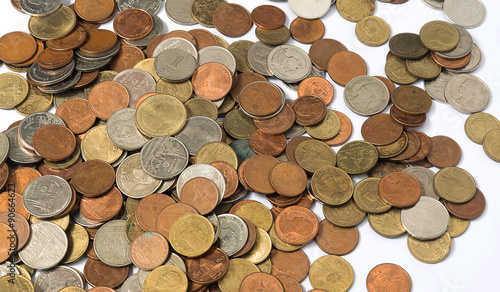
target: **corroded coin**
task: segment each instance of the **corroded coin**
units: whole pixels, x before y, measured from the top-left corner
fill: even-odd
[[[295,113],[295,122],[302,126],[313,126],[321,122],[325,118],[327,111],[326,107],[326,103],[319,97],[312,95],[305,95],[307,96],[302,96],[293,101],[291,106]]]
[[[391,98],[394,105],[399,109],[409,114],[422,114],[427,112],[431,108],[432,104],[432,100],[428,94],[423,90],[415,86],[409,85],[404,85],[399,87],[392,93]]]
[[[419,35],[411,33],[402,33],[394,36],[390,39],[389,46],[391,52],[396,56],[403,59],[419,59],[423,57],[427,54],[428,50],[422,43],[420,39]]]

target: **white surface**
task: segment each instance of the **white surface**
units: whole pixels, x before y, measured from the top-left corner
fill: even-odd
[[[463,158],[458,166],[464,168],[472,174],[486,198],[487,208],[481,217],[471,222],[467,231],[458,238],[454,239],[451,253],[445,261],[435,264],[424,264],[413,258],[406,247],[406,236],[395,239],[388,239],[380,236],[371,229],[366,219],[359,225],[360,241],[355,250],[344,257],[353,267],[355,278],[351,291],[366,291],[365,283],[368,272],[376,265],[388,262],[398,264],[408,271],[411,277],[414,291],[418,292],[447,291],[453,292],[466,291],[497,291],[498,265],[500,258],[500,205],[499,184],[500,164],[494,162],[487,157],[480,146],[474,143],[467,138],[463,129],[467,115],[461,114],[448,105],[434,102],[426,124],[420,129],[430,136],[447,135],[456,140],[462,148]],[[487,12],[486,20],[479,26],[469,31],[482,51],[483,59],[481,66],[473,74],[483,79],[488,85],[492,93],[491,102],[485,111],[500,118],[500,101],[496,100],[500,89],[500,78],[497,73],[500,62],[498,51],[500,43],[500,3],[493,0],[484,0]],[[387,44],[375,48],[367,47],[358,41],[354,32],[355,24],[340,17],[334,6],[322,19],[326,28],[325,38],[334,38],[344,43],[348,49],[361,55],[368,64],[368,75],[384,75],[385,58],[389,49]],[[411,0],[403,5],[393,5],[377,1],[375,15],[383,18],[391,25],[391,35],[404,32],[419,33],[420,28],[430,20],[446,20],[443,12],[429,8],[420,0]],[[16,11],[7,0],[0,2],[0,35],[17,30],[28,32],[27,25],[29,17]],[[365,118],[355,114],[346,107],[342,98],[343,88],[335,84],[336,96],[329,108],[341,111],[349,116],[355,126],[351,141],[361,139],[360,131],[361,125]],[[239,0],[228,2],[242,4],[250,11],[257,6],[264,4],[277,5],[287,13],[287,27],[295,17],[285,1]],[[177,29],[186,30],[205,27],[200,25],[183,26],[173,23],[166,15],[163,5],[158,16],[165,22],[164,33]],[[8,125],[22,117],[13,110],[0,112],[0,129],[6,129]],[[304,248],[311,262],[325,254],[312,242]],[[270,79],[284,89],[288,98],[296,98],[296,92],[291,90],[275,79]],[[316,203],[312,207],[320,220],[324,219],[320,204]],[[254,34],[255,26],[241,39],[257,40]],[[253,194],[248,198],[258,200],[270,206],[262,195]],[[310,46],[291,40],[286,44],[298,45],[308,52]],[[305,291],[311,289],[310,283],[306,280],[301,283]],[[108,22],[100,28],[112,29],[112,23]],[[80,260],[75,266],[82,270],[84,261]],[[213,34],[222,35],[214,28],[208,28]],[[237,39],[224,37],[229,44]],[[7,67],[1,66],[0,72],[8,72]],[[64,5],[70,5],[70,0],[64,0]],[[357,176],[354,180],[358,181],[365,176]],[[415,85],[423,87],[422,80]]]

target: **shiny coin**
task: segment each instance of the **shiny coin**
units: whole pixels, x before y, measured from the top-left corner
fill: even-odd
[[[0,75],[0,96],[2,101],[0,103],[0,108],[5,109],[11,109],[19,105],[27,98],[29,91],[29,87],[27,81],[23,77],[18,74],[10,73],[4,73]]]
[[[71,187],[67,181],[57,176],[48,175],[40,177],[34,180],[28,185],[23,193],[23,203],[30,214],[39,218],[49,218],[57,216],[64,212],[71,202],[73,195]]]
[[[359,22],[365,17],[373,15],[375,8],[375,1],[373,0],[365,2],[361,0],[349,1],[344,0],[336,1],[336,6],[339,13],[344,19],[355,22]]]
[[[152,96],[140,103],[140,104],[137,108],[135,119],[138,129],[144,134],[149,137],[165,136],[174,135],[180,131],[185,124],[187,116],[186,108],[184,106],[179,100],[174,97],[162,94],[158,94],[153,96]]]
[[[417,204],[410,208],[402,210],[401,215],[402,224],[409,234],[414,237],[424,240],[432,240],[438,238],[447,231],[450,220],[449,213],[442,203],[433,198],[425,197],[421,197]]]
[[[351,265],[341,257],[333,255],[327,255],[319,258],[313,262],[310,268],[309,275],[312,286],[317,289],[325,289],[328,291],[346,291],[351,287],[354,280],[354,274]],[[332,280],[337,279],[339,280]]]
[[[401,209],[393,208],[388,211],[384,213],[378,214],[368,214],[368,221],[372,229],[377,233],[382,236],[390,238],[395,238],[400,236],[406,233],[401,221]]]
[[[484,137],[490,130],[500,129],[500,123],[497,118],[487,113],[476,113],[467,118],[465,125],[465,131],[468,138],[474,142],[479,144],[483,144]]]
[[[366,212],[371,213],[379,214],[387,211],[390,209],[390,205],[388,204],[380,198],[378,187],[381,179],[373,177],[369,177],[362,180],[357,183],[354,189],[353,198],[355,202],[358,207]]]
[[[288,4],[293,13],[302,18],[307,19],[318,19],[325,15],[329,10],[331,6],[331,0],[324,0],[316,1],[313,3],[308,3],[311,5],[304,6],[300,0],[288,0]]]
[[[75,12],[69,7],[62,5],[60,8],[49,14],[41,16],[32,16],[28,23],[30,33],[35,37],[42,40],[58,39],[67,35],[74,29],[77,20]],[[54,4],[60,3],[60,0],[52,1],[40,0],[39,2],[50,3],[50,7]],[[33,3],[31,1],[23,0],[23,2]],[[53,28],[48,30],[47,27]]]
[[[115,220],[107,223],[100,227],[94,238],[94,250],[99,259],[106,264],[113,267],[124,267],[132,263],[130,256],[130,245],[128,242],[124,231],[126,222],[122,220]]]
[[[102,160],[109,163],[113,163],[117,161],[122,155],[124,153],[123,149],[117,147],[109,138],[106,133],[106,125],[99,125],[89,130],[84,137],[81,143],[82,155],[83,159],[87,161],[90,160]]]
[[[418,260],[425,263],[436,263],[441,261],[445,259],[449,254],[451,250],[452,246],[452,241],[450,236],[447,232],[440,237],[436,239],[428,241],[419,240],[411,236],[408,236],[407,244],[411,254]]]
[[[440,170],[436,175],[434,179],[434,188],[437,194],[444,199],[451,202],[456,203],[465,203],[472,199],[476,192],[476,184],[474,178],[466,171],[460,168],[456,167],[447,167]]]
[[[200,215],[191,214],[189,215],[185,215],[176,220],[172,226],[169,233],[169,241],[174,249],[181,254],[190,257],[196,257],[202,255],[210,248],[213,243],[214,235],[214,230],[210,222],[204,217]]]
[[[130,253],[131,259],[135,266],[142,270],[152,270],[158,267],[165,262],[169,253],[169,246],[167,241],[161,234],[153,232],[149,232],[141,235],[134,240],[131,244],[130,249]],[[154,246],[154,251],[149,247]]]

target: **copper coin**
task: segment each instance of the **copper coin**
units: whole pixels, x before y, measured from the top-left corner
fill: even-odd
[[[433,165],[440,168],[455,166],[458,164],[461,159],[461,149],[459,145],[456,141],[449,137],[445,136],[436,136],[431,138],[432,145],[429,153],[427,156],[428,161]]]
[[[66,51],[59,50],[55,50],[48,48],[43,51],[40,55],[38,55],[37,61],[40,67],[47,69],[57,69],[62,67],[70,63],[73,59],[74,54],[72,50],[64,50]]]
[[[248,228],[248,237],[246,242],[242,249],[237,253],[232,256],[233,257],[240,257],[248,253],[253,248],[256,241],[257,233],[257,231],[255,225],[249,220],[245,218],[241,218],[246,224]]]
[[[289,206],[297,204],[301,199],[303,195],[303,194],[293,197],[286,197],[277,193],[275,194],[271,194],[266,196],[266,198],[273,206],[274,207],[281,210]]]
[[[270,182],[270,175],[273,168],[280,162],[272,156],[268,155],[263,155],[259,154],[247,160],[248,162],[244,174],[244,179],[252,189],[256,192],[264,194],[270,194],[276,192]]]
[[[328,145],[333,147],[342,145],[347,142],[350,138],[352,134],[352,124],[349,118],[344,114],[340,112],[336,111],[334,111],[336,115],[340,118],[341,122],[341,127],[340,131],[337,135],[330,139],[326,140],[321,140]]]
[[[280,282],[283,286],[285,292],[303,292],[303,290],[299,282],[291,277],[288,276],[283,274],[279,274],[281,275],[275,275],[275,276]]]
[[[7,164],[8,163],[3,163],[0,167],[0,190],[3,189],[6,184],[6,183],[9,178],[9,168]]]
[[[121,37],[125,39],[133,41],[141,39],[149,35],[152,30],[154,25],[152,16],[144,10],[135,8],[130,8],[132,9],[127,9],[117,14],[113,22],[113,27],[115,32]]]
[[[298,206],[290,206],[283,210],[276,219],[275,224],[276,232],[280,239],[289,244],[296,245],[304,245],[314,239],[318,231],[319,225],[317,217],[310,209]]]
[[[392,106],[390,110],[390,113],[391,117],[399,123],[404,126],[409,127],[418,127],[423,125],[426,121],[427,117],[425,113],[424,114],[412,115],[406,113],[394,106]]]
[[[274,114],[279,111],[282,105],[282,92],[275,86],[268,82],[254,82],[244,87],[241,92],[238,99],[240,107],[246,112],[253,116],[262,117],[266,117]]]
[[[297,164],[292,162],[281,162],[273,168],[270,178],[271,183],[277,192],[281,195],[287,197],[294,197],[299,195],[306,189],[307,183],[307,175],[305,171]]]
[[[459,218],[467,220],[471,220],[479,217],[484,211],[486,206],[485,197],[479,189],[476,189],[476,192],[472,199],[465,203],[452,203],[443,199],[442,201],[443,203],[450,213]]]
[[[192,43],[195,47],[197,44],[195,37],[191,34],[185,31],[181,30],[175,30],[166,34],[164,39],[166,39],[174,37],[180,37],[185,39]]]
[[[86,31],[82,26],[77,26],[70,34],[62,38],[49,40],[46,41],[46,45],[51,49],[56,50],[72,50],[76,49],[81,46],[85,42],[87,35]]]
[[[39,170],[42,175],[53,175],[58,176],[66,180],[70,180],[72,177],[74,172],[82,162],[82,158],[79,158],[75,164],[68,168],[62,169],[56,169],[52,168],[45,164],[44,163],[39,165]]]
[[[403,131],[402,125],[398,123],[388,114],[377,114],[365,120],[362,126],[361,130],[361,134],[364,140],[375,145],[385,145],[390,144],[396,141],[401,135]]]
[[[367,67],[365,62],[362,57],[357,54],[353,52],[346,51],[342,51],[332,56],[328,64],[328,68],[327,68],[329,76],[331,77],[333,81],[342,86],[346,86],[349,81],[355,77],[367,74]]]
[[[24,12],[20,6],[19,1],[21,0],[11,0],[11,3],[14,8],[18,11],[22,13],[24,13]]]
[[[97,197],[104,194],[112,188],[115,182],[115,171],[111,165],[101,160],[90,160],[81,164],[74,172],[71,182],[73,187],[80,193],[85,196],[92,197]]]
[[[328,64],[331,58],[336,54],[343,51],[347,51],[347,48],[340,42],[336,40],[326,38],[328,39],[321,39],[314,42],[311,46],[309,50],[309,55],[314,66],[322,71],[326,71],[328,68]]]
[[[69,157],[75,149],[76,145],[76,140],[74,135],[67,127],[55,124],[49,124],[36,131],[33,137],[33,146],[36,153],[40,156],[50,161],[60,161]]]
[[[250,14],[247,9],[240,5],[236,4],[225,3],[221,5],[214,11],[213,16],[213,23],[216,29],[223,34],[230,37],[239,37],[243,35],[249,31],[252,25],[252,20]]]
[[[156,48],[160,42],[161,43],[164,40],[168,38],[167,35],[168,34],[160,34],[152,39],[148,44],[145,50],[144,51],[146,55],[148,58],[152,58],[153,57],[153,53]],[[174,31],[170,33],[174,33],[179,31]]]
[[[95,287],[90,289],[86,292],[116,292],[115,290],[107,287]]]
[[[265,29],[277,29],[284,25],[286,20],[286,15],[283,10],[275,6],[271,5],[262,5],[253,9],[251,13],[251,17],[253,22],[259,27]]]
[[[331,83],[327,80],[325,78],[313,76],[314,77],[309,77],[300,82],[298,89],[298,97],[310,95],[317,96],[323,99],[326,105],[330,105],[333,100],[334,96],[334,89]]]
[[[207,285],[215,282],[222,278],[225,275],[229,268],[229,259],[225,252],[219,248],[215,247],[211,247],[206,253],[199,257],[193,258],[189,258],[185,259],[186,267],[186,274],[190,280],[198,284],[203,285]]]
[[[89,108],[98,118],[107,120],[115,111],[128,107],[129,101],[129,94],[126,88],[121,84],[117,82],[113,81],[106,81],[98,84],[93,87],[89,94],[88,99]]]
[[[382,199],[386,202],[392,206],[396,207],[401,208],[409,207],[415,205],[418,201],[421,195],[421,186],[418,180],[410,174],[402,172],[394,172],[384,176],[380,182],[379,187],[379,193]]]
[[[407,134],[408,138],[408,143],[405,150],[401,153],[394,157],[390,158],[390,160],[395,161],[403,161],[412,157],[418,153],[421,147],[421,141],[419,137],[416,133],[415,131],[407,130],[404,132]]]
[[[120,72],[127,69],[133,68],[136,64],[144,59],[144,53],[138,48],[134,46],[129,45],[125,45],[120,47],[118,54],[114,56],[110,63],[110,66],[113,71]]]
[[[251,83],[258,81],[267,81],[267,79],[263,76],[257,73],[251,72],[249,72],[239,73],[236,83],[232,88],[230,92],[231,97],[236,101],[238,102],[241,91],[248,85]]]
[[[97,79],[99,71],[94,71],[90,72],[82,72],[81,77],[77,84],[74,85],[73,88],[74,89],[84,88],[85,87],[93,82]]]
[[[108,30],[102,29],[95,29],[87,32],[87,38],[85,42],[79,49],[83,52],[90,55],[96,55],[100,54],[105,53],[113,49],[116,45],[118,41],[117,35],[113,32]]]
[[[180,202],[187,204],[193,207],[197,210],[200,215],[206,215],[213,211],[213,209],[217,206],[219,197],[217,187],[213,181],[209,179],[202,177],[196,177],[187,181],[183,187],[181,193],[179,194]]]
[[[431,149],[432,143],[430,138],[425,134],[419,131],[414,131],[420,140],[421,144],[420,148],[417,153],[413,156],[409,158],[402,161],[402,162],[407,163],[415,163],[421,161],[426,158],[429,153]]]
[[[129,271],[129,266],[121,267],[113,267],[109,266],[102,262],[98,260],[88,259],[84,267],[84,274],[85,278],[90,285],[95,286],[103,286],[111,288],[117,287],[123,283],[126,279],[128,275]]]
[[[394,106],[406,113],[416,115],[423,114],[430,110],[432,104],[432,100],[428,93],[422,89],[418,87],[411,85],[402,85],[395,89],[391,95],[391,101],[393,102]]]
[[[327,110],[325,102],[319,97],[310,95],[297,98],[292,104],[292,108],[294,111],[296,116],[295,121],[298,124],[302,126],[311,126],[315,125],[319,123],[323,120],[326,115],[326,110]]]
[[[196,42],[195,46],[198,51],[208,46],[217,46],[218,44],[217,39],[212,33],[207,30],[203,29],[195,29],[188,31],[188,33],[193,36],[196,41]]]
[[[30,225],[26,218],[25,218],[20,214],[13,212],[2,212],[0,215],[0,223],[8,226],[10,230],[15,230],[16,242],[16,248],[15,246],[16,251],[23,249],[30,237],[31,232]],[[8,235],[6,236],[3,242],[7,242]],[[13,232],[10,232],[9,235],[13,234]]]
[[[250,191],[254,191],[248,184],[245,178],[245,173],[246,165],[248,164],[248,160],[249,159],[245,160],[239,165],[238,170],[238,176],[239,180],[245,189]]]
[[[256,130],[249,138],[249,144],[251,149],[255,152],[259,154],[269,155],[273,156],[277,156],[281,154],[285,150],[286,144],[286,138],[284,134],[276,135],[272,135],[264,132],[260,130]]]
[[[116,10],[116,5],[114,0],[76,0],[74,5],[74,9],[77,15],[83,19],[90,22],[99,22],[104,20],[110,17],[110,15],[114,14],[115,8]]]
[[[43,41],[36,39],[37,48],[35,54],[31,58],[26,61],[22,63],[11,64],[14,66],[21,67],[28,67],[32,65],[37,60],[39,55],[44,51],[45,47]]]
[[[147,232],[139,236],[131,243],[130,250],[130,256],[132,261],[135,266],[142,270],[150,271],[160,266],[166,261],[169,254],[169,245],[167,241],[161,234],[153,232]]]
[[[278,279],[271,275],[266,273],[261,272],[257,272],[247,276],[240,284],[239,292],[252,292],[261,290],[262,291],[284,292],[283,286],[281,284]]]
[[[158,226],[160,222],[159,217],[160,213],[169,205],[175,204],[175,201],[170,197],[164,194],[154,193],[140,200],[135,212],[135,216],[138,223],[141,228],[147,232],[155,232],[158,230]]]
[[[311,137],[303,136],[299,136],[291,139],[288,143],[285,150],[286,155],[289,161],[296,163],[297,163],[295,157],[295,150],[300,143],[306,140],[312,139]]]
[[[171,227],[177,219],[185,215],[192,214],[198,214],[195,208],[189,205],[181,203],[175,203],[169,205],[162,209],[160,213],[156,215],[157,221],[156,227],[158,232],[163,235],[167,239],[169,239],[169,232]],[[154,209],[155,213],[158,211]]]
[[[471,57],[471,53],[470,53],[464,57],[456,59],[450,59],[444,58],[440,56],[436,53],[435,52],[431,52],[432,59],[439,65],[446,68],[451,69],[458,69],[464,67],[468,64],[469,64]]]
[[[28,167],[22,167],[15,170],[9,175],[6,183],[7,189],[16,193],[22,194],[30,182],[37,178],[43,176],[36,169]]]
[[[380,80],[385,84],[388,89],[391,95],[393,91],[394,91],[396,87],[395,87],[394,83],[387,78],[386,77],[378,76],[373,76]]]
[[[290,27],[290,32],[292,37],[297,41],[301,43],[308,44],[314,43],[316,41],[322,38],[325,32],[325,27],[323,23],[320,19],[306,19],[298,17],[291,22]]]
[[[295,113],[289,104],[285,104],[281,111],[276,115],[271,118],[267,119],[254,119],[255,125],[262,131],[269,134],[276,135],[282,134],[289,130],[293,126],[295,119]]]
[[[229,69],[220,63],[210,62],[212,63],[205,63],[197,68],[192,77],[192,83],[193,89],[197,96],[213,101],[219,100],[225,97],[230,91],[232,83],[232,75]]]
[[[309,260],[306,254],[300,249],[292,252],[286,252],[278,250],[273,250],[270,255],[271,265],[271,274],[276,276],[281,274],[289,276],[296,280],[300,282],[304,280],[308,273],[309,269]]]
[[[83,216],[87,219],[97,222],[105,222],[110,220],[114,218],[120,211],[123,205],[123,198],[121,193],[115,186],[107,193],[102,196],[95,198],[83,197],[80,202],[80,211]]]
[[[30,216],[31,216],[24,206],[23,202],[22,195],[21,195],[17,193],[13,193],[13,190],[8,188],[10,187],[7,184],[7,191],[0,193],[0,213],[5,212],[9,212],[13,211],[22,215],[25,219],[29,220]],[[12,209],[12,203],[16,206]]]
[[[56,115],[60,117],[65,123],[70,130],[75,134],[79,134],[84,133],[94,125],[96,117],[89,109],[88,101],[84,99],[80,98],[74,98],[64,102],[58,107],[56,111]]]
[[[407,292],[411,291],[412,283],[409,275],[404,269],[397,265],[388,263],[384,263],[386,264],[381,264],[373,268],[369,273],[366,280],[366,285],[369,292]]]
[[[209,164],[213,166],[216,168],[221,172],[224,177],[226,185],[225,193],[224,194],[224,198],[227,198],[234,194],[237,190],[239,181],[238,180],[238,175],[236,170],[229,163],[220,161],[221,162],[213,162]]]
[[[22,63],[27,61],[34,56],[37,50],[37,44],[34,38],[29,34],[22,32],[16,31],[18,32],[11,32],[4,35],[0,39],[0,59],[8,64],[17,64]]]
[[[0,223],[0,235],[3,239],[0,244],[0,261],[3,262],[10,258],[10,251],[11,245],[10,240],[14,239],[13,245],[14,244],[15,246],[18,240],[16,235],[14,231],[8,225],[4,223]]]
[[[359,239],[359,233],[357,227],[353,227],[347,228],[339,227],[325,219],[320,222],[319,226],[319,230],[316,238],[316,242],[319,248],[326,253],[332,255],[344,255],[349,253],[354,250],[358,243]]]

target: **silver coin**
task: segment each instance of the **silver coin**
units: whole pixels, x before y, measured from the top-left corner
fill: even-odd
[[[444,0],[422,0],[424,3],[425,4],[430,7],[433,8],[442,10],[443,8]]]
[[[448,69],[449,72],[456,73],[469,73],[475,71],[479,66],[482,60],[482,56],[480,48],[475,44],[473,44],[473,47],[471,53],[471,58],[468,64],[462,68],[458,69]]]
[[[282,45],[273,49],[269,54],[267,61],[268,67],[275,77],[286,82],[291,83],[298,82],[306,78],[310,74],[312,67],[311,61],[307,53],[298,47],[290,45]]]
[[[21,0],[18,2],[21,9],[26,13],[30,15],[39,16],[47,15],[59,9],[62,4],[62,0]]]
[[[83,87],[82,89],[74,89],[67,91],[55,94],[54,94],[53,98],[53,102],[54,106],[56,109],[64,102],[71,99],[76,98],[81,98],[86,100],[88,99],[84,92],[84,91]]]
[[[141,149],[141,164],[144,170],[151,176],[157,179],[170,180],[179,175],[187,166],[189,158],[189,154],[187,149],[182,142],[177,139],[172,137],[162,136],[151,140]]]
[[[326,74],[325,71],[320,70],[313,66],[312,66],[310,74],[305,78],[312,77],[320,77],[325,78]],[[297,91],[300,84],[300,82],[290,83],[283,82],[289,88],[293,90]],[[291,106],[291,103],[290,104]]]
[[[361,115],[373,115],[382,112],[387,106],[390,100],[390,92],[383,82],[373,76],[359,76],[354,78],[348,82],[344,89],[344,100],[347,106],[354,112]]]
[[[288,5],[294,14],[295,14],[299,17],[307,19],[316,19],[320,18],[326,14],[329,10],[332,4],[332,0],[310,0],[306,1],[302,0],[288,0]]]
[[[220,202],[224,195],[226,187],[225,178],[219,170],[213,166],[208,164],[195,164],[188,167],[182,172],[178,178],[176,188],[177,194],[181,194],[181,191],[185,183],[191,179],[197,177],[202,177],[207,178],[214,182],[217,187],[219,196],[218,202]]]
[[[198,52],[198,65],[200,66],[206,63],[213,62],[219,63],[223,65],[230,70],[231,74],[234,74],[236,70],[236,61],[232,53],[228,50],[222,47],[218,46],[209,46],[202,49]]]
[[[163,180],[160,186],[156,191],[156,193],[164,193],[171,188],[176,181],[176,179],[171,179],[173,180]]]
[[[453,78],[456,75],[446,70],[442,70],[438,77],[432,80],[425,80],[424,83],[424,87],[427,93],[434,99],[441,102],[447,103],[447,101],[445,95],[445,89],[447,82]]]
[[[453,23],[461,26],[466,28],[470,28],[478,26],[484,20],[486,12],[484,5],[480,0],[446,0],[444,2],[443,9],[446,17]]]
[[[403,226],[410,235],[419,239],[428,240],[436,239],[447,231],[450,219],[449,213],[444,205],[439,201],[430,197],[422,196],[415,206],[401,210],[401,218]]]
[[[46,93],[53,94],[64,92],[69,90],[75,85],[78,83],[82,75],[80,71],[74,70],[72,74],[66,79],[61,82],[47,86],[38,86],[38,87],[41,91]]]
[[[36,217],[44,219],[52,218],[64,212],[69,206],[73,197],[73,192],[69,183],[64,179],[58,176],[52,175],[45,175],[35,179],[28,184],[23,193],[23,205],[30,214]]]
[[[9,150],[8,155],[9,159],[16,163],[23,164],[27,164],[39,162],[43,159],[32,150],[28,149],[22,146],[19,142],[18,135],[17,137],[18,130],[18,126],[15,126],[5,132],[6,136],[8,137],[9,143]]]
[[[473,75],[467,74],[461,74],[453,77],[447,84],[445,88],[445,96],[450,105],[460,112],[462,113],[469,114],[482,111],[486,108],[490,100],[490,91],[486,84],[479,78]]]
[[[247,53],[247,59],[248,63],[252,68],[256,72],[264,76],[271,76],[273,75],[269,69],[267,63],[268,57],[271,52],[276,46],[267,45],[259,41],[252,45],[249,49]]]
[[[433,181],[434,181],[435,173],[431,170],[427,168],[419,166],[414,166],[406,168],[402,172],[408,173],[414,176],[420,183],[422,192],[422,196],[426,196],[439,200],[440,196],[435,193]]]
[[[139,47],[143,47],[147,46],[152,39],[159,35],[163,33],[164,24],[163,23],[161,19],[155,14],[151,14],[154,23],[153,24],[153,29],[151,33],[149,35],[142,39],[134,41],[124,40],[125,43],[135,46]],[[157,2],[161,2],[161,0]]]
[[[117,42],[115,46],[110,50],[106,52],[98,54],[92,55],[86,53],[80,50],[75,50],[75,55],[85,60],[90,61],[102,61],[112,57],[116,55],[120,50],[121,46],[120,42]]]
[[[249,193],[249,192],[247,189],[243,188],[239,192],[232,195],[228,198],[224,199],[221,203],[222,204],[231,204],[236,202],[246,197]]]
[[[151,14],[155,14],[159,12],[161,5],[161,0],[118,0],[117,2],[119,11],[123,11],[127,9],[135,8],[144,10]]]
[[[112,79],[117,82],[123,85],[127,89],[130,98],[129,105],[130,108],[135,108],[136,102],[143,96],[148,93],[156,92],[156,80],[147,72],[143,70],[139,69],[127,69],[122,71]]]
[[[213,243],[214,243],[218,240],[220,233],[220,222],[217,216],[214,212],[211,213],[205,216],[209,221],[212,225],[214,229],[214,238]]]
[[[186,267],[184,262],[181,257],[176,254],[173,252],[171,252],[168,257],[164,265],[169,265],[174,266],[180,269],[185,273],[186,273]],[[147,277],[151,272],[152,271],[139,270],[138,273],[138,279],[140,287],[143,288],[144,284],[145,281]]]
[[[223,97],[223,98],[217,101],[210,101],[219,109],[226,99],[226,97]]]
[[[166,13],[169,18],[176,23],[183,25],[193,25],[197,23],[192,16],[191,12],[191,8],[193,0],[166,0],[165,7]]]
[[[245,245],[247,241],[248,237],[248,227],[244,221],[239,217],[235,215],[231,214],[223,214],[218,216],[220,223],[220,227],[221,231],[219,236],[220,242],[220,247],[229,257],[239,252]]]
[[[473,41],[472,37],[469,32],[465,29],[458,25],[454,24],[453,26],[458,30],[460,39],[458,45],[453,50],[446,52],[436,52],[436,54],[444,58],[453,59],[462,58],[468,55],[472,50],[473,45]]]
[[[132,263],[130,256],[130,244],[127,240],[124,230],[125,230],[126,221],[122,220],[113,220],[101,226],[95,235],[94,240],[94,249],[97,256],[101,261],[110,266],[117,267],[123,267]]]
[[[6,160],[9,154],[10,146],[9,139],[6,134],[2,133],[0,133],[0,165],[4,163]]]
[[[112,57],[106,58],[108,59],[98,60],[87,60],[77,56],[74,57],[75,63],[75,69],[82,72],[89,72],[98,70],[103,68],[109,64],[112,59]]]
[[[55,84],[61,82],[69,77],[73,72],[75,68],[75,61],[72,61],[68,64],[60,68],[56,69],[47,69],[43,68],[39,65],[36,60],[30,68],[27,74],[31,80],[38,85],[46,86]]]
[[[124,150],[123,150],[122,154],[120,156],[115,162],[111,163],[111,166],[114,168],[118,167],[125,159],[128,155],[128,151]],[[86,162],[89,159],[85,159]],[[82,156],[83,158],[83,155]]]
[[[36,131],[42,127],[51,124],[55,124],[65,126],[65,124],[63,120],[57,116],[51,113],[45,112],[41,112],[39,113],[35,113],[28,116],[22,120],[18,127],[18,138],[23,147],[25,147],[31,150],[34,150],[32,143],[33,137]]]
[[[143,147],[149,140],[141,134],[137,128],[134,120],[135,116],[136,108],[125,108],[115,112],[111,116],[107,121],[106,126],[106,131],[108,136],[113,143],[118,147],[128,151],[134,151],[139,149]]]
[[[64,288],[69,286],[78,287],[84,289],[85,287],[85,283],[77,271],[69,267],[65,266],[59,266],[53,269],[41,272],[36,278],[34,282],[34,292],[57,292]]]
[[[128,157],[121,163],[116,172],[116,184],[122,193],[129,197],[136,198],[143,198],[155,192],[159,188],[162,183],[163,182],[152,177],[143,170],[140,161],[140,153],[136,153]]]
[[[176,82],[181,82],[190,78],[194,72],[196,68],[196,61],[194,57],[187,52],[183,50],[178,48],[168,49],[159,54],[155,59],[154,66],[157,73],[160,77],[167,79],[167,81]]]
[[[142,292],[143,290],[140,285],[139,282],[139,278],[138,274],[133,274],[125,280],[125,281],[121,286],[119,290],[119,292]]]
[[[183,38],[179,37],[174,37],[166,39],[159,43],[153,52],[153,58],[157,57],[159,54],[168,49],[180,49],[187,52],[195,58],[195,62],[196,60],[197,62],[198,54],[196,47],[189,41]]]
[[[305,128],[295,123],[294,123],[292,127],[286,132],[284,134],[287,139],[291,139],[300,136],[305,133]]]
[[[193,116],[195,117],[188,118],[185,125],[181,131],[177,134],[174,137],[181,141],[185,145],[188,150],[190,155],[195,155],[201,147],[207,143],[212,142],[221,142],[222,138],[222,130],[220,126],[213,120],[207,117],[199,116]]]
[[[76,211],[71,212],[71,218],[73,218],[74,222],[77,223],[77,224],[87,228],[97,228],[103,225],[105,223],[95,222],[90,222],[85,219],[80,212],[79,209],[75,210]]]
[[[17,268],[16,269],[15,264],[8,261],[6,261],[1,264],[0,265],[0,278],[2,278],[4,276],[11,274],[19,274],[19,272]]]
[[[58,265],[64,257],[68,249],[68,239],[64,230],[54,223],[46,221],[42,221],[31,224],[31,235],[29,240],[25,247],[18,253],[23,262],[30,267],[39,270],[45,270],[50,269]]]

